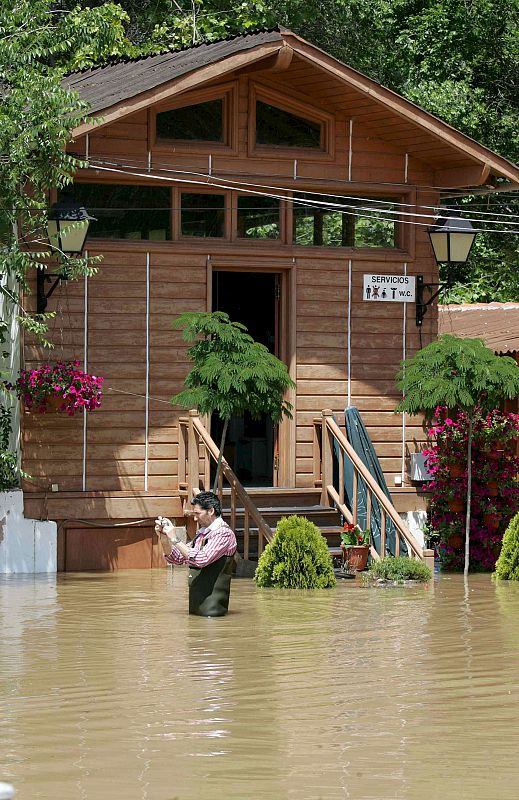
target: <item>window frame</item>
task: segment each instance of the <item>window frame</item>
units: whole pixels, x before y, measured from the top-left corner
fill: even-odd
[[[337,186],[329,191],[324,187],[318,192],[313,189],[302,188],[292,192],[287,203],[286,228],[288,241],[295,248],[313,252],[317,250],[338,253],[351,253],[358,257],[364,257],[368,254],[374,255],[379,253],[405,255],[411,260],[414,258],[414,232],[410,230],[410,226],[404,224],[401,215],[395,216],[395,247],[343,246],[332,246],[315,244],[307,245],[297,244],[294,239],[294,196],[304,194],[309,192],[324,196],[338,194]],[[378,186],[371,189],[367,187],[357,188],[354,183],[343,196],[351,196],[368,202],[372,200],[387,200],[387,193]],[[410,212],[416,202],[416,193],[412,191],[399,191],[394,193],[392,200],[397,203],[407,204],[407,210]]]
[[[232,200],[232,241],[244,245],[273,247],[287,244],[286,207],[288,202],[283,199],[279,199],[279,238],[275,239],[263,239],[251,237],[242,237],[238,235],[238,197],[252,197],[256,196],[244,191],[237,191],[232,192],[231,202]]]
[[[95,232],[89,231],[87,242],[89,241],[102,242],[104,246],[111,243],[140,244],[148,246],[153,245],[170,245],[175,239],[174,189],[171,187],[167,187],[169,192],[169,238],[163,239],[142,239],[101,237],[95,236]],[[125,181],[122,174],[116,184],[111,178],[105,174],[100,174],[95,170],[89,175],[76,176],[72,185],[71,183],[71,191],[74,192],[74,185],[91,185],[122,186],[133,187],[144,186],[147,188],[157,188],[157,182],[131,178]],[[50,201],[55,202],[58,194],[57,190],[52,190],[50,194]],[[86,247],[88,250],[88,243]]]
[[[237,144],[238,138],[236,104],[237,87],[236,82],[228,82],[217,87],[190,93],[162,103],[151,110],[149,121],[149,138],[151,151],[158,153],[169,153],[176,151],[207,154],[215,152],[231,155],[237,154]],[[157,137],[157,114],[177,109],[191,106],[218,99],[222,99],[223,142],[198,140],[194,139],[169,139]]]
[[[332,161],[335,156],[335,117],[330,114],[293,98],[289,98],[273,90],[251,82],[249,94],[248,136],[248,156],[253,157],[264,157],[268,154],[269,159],[288,159],[300,158],[306,161]],[[320,125],[321,129],[321,143],[320,148],[291,147],[286,145],[273,145],[257,144],[256,139],[256,105],[257,101],[272,105],[281,110]]]
[[[221,190],[217,187],[193,186],[186,185],[175,189],[173,197],[175,214],[174,212],[174,218],[173,239],[182,242],[227,242],[231,241],[231,235],[232,231],[231,226],[231,191],[222,189]],[[191,236],[182,234],[182,220],[181,216],[182,212],[181,204],[182,200],[182,194],[193,194],[224,195],[224,223],[223,227],[224,235],[220,237],[208,236]]]

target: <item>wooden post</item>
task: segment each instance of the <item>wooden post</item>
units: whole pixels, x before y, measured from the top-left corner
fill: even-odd
[[[178,435],[179,439],[178,444],[179,448],[178,453],[178,476],[179,488],[185,488],[187,477],[186,450],[186,439],[188,419],[182,416],[178,421]]]
[[[425,548],[423,550],[423,560],[425,564],[429,567],[434,575],[434,550]]]
[[[384,508],[379,505],[380,511],[380,556],[382,560],[386,554],[386,513]]]
[[[247,560],[249,559],[249,514],[247,509],[245,506],[244,511],[244,530],[243,534],[244,550],[244,559]]]
[[[188,495],[190,500],[191,494],[193,488],[199,488],[199,478],[200,474],[199,463],[199,451],[198,438],[194,426],[194,419],[200,417],[196,409],[189,410],[188,429],[188,467],[187,471],[188,489]]]
[[[329,505],[327,486],[333,482],[333,452],[332,437],[327,425],[327,417],[333,417],[333,411],[329,409],[322,410],[323,421],[322,426],[322,480],[321,505]]]
[[[322,482],[321,478],[322,474],[322,460],[321,456],[322,440],[322,419],[313,419],[313,474],[315,487],[319,487],[322,486]]]

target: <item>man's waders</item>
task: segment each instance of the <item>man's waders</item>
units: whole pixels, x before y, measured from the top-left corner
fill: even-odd
[[[225,615],[228,610],[232,568],[233,556],[224,555],[207,566],[199,568],[190,565],[188,582],[189,588],[189,614],[210,617]]]

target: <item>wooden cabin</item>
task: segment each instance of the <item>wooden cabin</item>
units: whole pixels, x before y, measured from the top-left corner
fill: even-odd
[[[209,467],[192,465],[199,448],[187,435],[194,418],[169,403],[189,369],[185,343],[170,323],[181,311],[221,309],[241,322],[286,363],[297,387],[290,397],[295,415],[275,429],[269,421],[233,420],[225,456],[250,498],[258,485],[287,505],[286,490],[301,504],[324,485],[320,433],[322,410],[330,409],[341,427],[346,406],[357,406],[372,438],[398,513],[423,508],[423,498],[408,477],[408,456],[419,449],[425,435],[419,421],[393,413],[399,398],[394,379],[401,359],[437,337],[437,313],[432,305],[417,328],[414,302],[383,302],[384,276],[397,276],[400,286],[417,276],[436,284],[439,276],[427,233],[441,198],[475,187],[518,186],[519,169],[491,151],[287,30],[274,29],[158,55],[120,62],[69,76],[68,83],[90,106],[93,120],[78,127],[70,150],[83,156],[89,167],[78,172],[74,194],[97,219],[88,238],[88,254],[104,256],[98,274],[77,282],[63,282],[50,297],[52,358],[79,358],[87,371],[105,376],[103,407],[82,417],[23,414],[23,468],[31,477],[24,483],[26,516],[59,521],[59,567],[64,570],[160,566],[162,559],[152,532],[154,516],[162,514],[181,520],[189,480],[208,478]],[[24,352],[26,366],[50,359],[49,354],[27,337]],[[219,420],[205,421],[205,430],[216,438]],[[365,296],[378,285],[380,303]]]

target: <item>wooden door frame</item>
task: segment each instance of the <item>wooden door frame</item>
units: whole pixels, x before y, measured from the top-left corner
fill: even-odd
[[[206,307],[208,311],[212,311],[212,276],[215,271],[236,272],[274,273],[280,275],[279,322],[279,357],[286,365],[292,380],[296,382],[296,268],[295,259],[268,258],[255,260],[237,257],[207,256],[207,286]],[[291,488],[296,486],[296,389],[288,389],[286,399],[292,406],[292,419],[284,418],[278,427],[279,464],[276,485]]]

